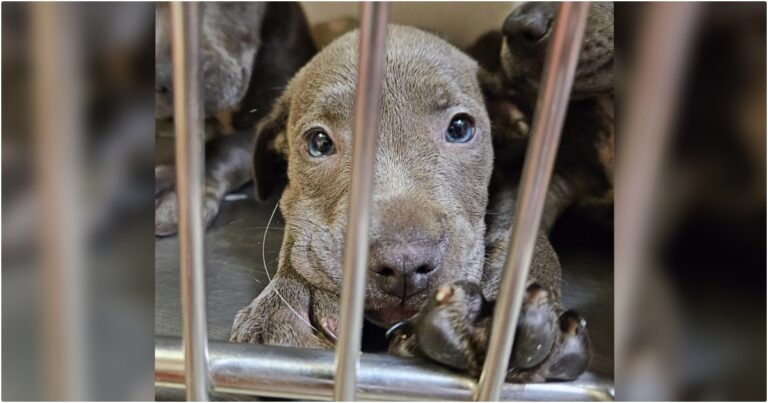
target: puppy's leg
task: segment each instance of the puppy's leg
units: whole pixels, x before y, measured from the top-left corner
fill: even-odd
[[[229,192],[245,185],[250,179],[251,156],[250,143],[252,139],[252,134],[248,132],[241,132],[235,134],[215,137],[206,144],[204,219],[207,228],[216,216],[223,197]],[[156,167],[155,224],[155,235],[160,236],[174,235],[178,230],[178,220],[175,169],[172,165],[161,165]]]
[[[251,304],[239,311],[235,318],[230,341],[235,342],[322,349],[332,349],[334,344],[324,334],[317,324],[313,323],[311,315],[313,294],[309,287],[302,281],[290,275],[277,275],[270,284]]]

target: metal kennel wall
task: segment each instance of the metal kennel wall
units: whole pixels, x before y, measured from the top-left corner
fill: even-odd
[[[157,337],[155,381],[157,387],[185,387],[188,400],[208,400],[210,390],[285,398],[350,400],[361,399],[388,400],[396,399],[495,400],[606,400],[614,398],[612,385],[587,380],[567,383],[517,385],[504,382],[532,253],[557,150],[585,27],[589,3],[563,2],[555,21],[522,175],[515,222],[499,293],[487,358],[479,382],[442,368],[384,355],[360,355],[368,242],[368,222],[386,47],[388,3],[361,3],[357,96],[354,116],[353,165],[350,193],[350,212],[343,266],[339,341],[335,352],[223,343],[208,343],[206,329],[202,209],[203,179],[203,110],[199,48],[200,15],[198,3],[170,3],[174,84],[174,101],[179,210],[183,339]]]

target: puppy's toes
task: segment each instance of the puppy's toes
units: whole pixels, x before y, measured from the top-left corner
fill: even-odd
[[[549,297],[550,295],[545,289],[537,284],[533,284],[528,287],[518,322],[510,366],[523,369],[534,367],[543,361],[550,352],[558,334],[557,323],[557,316]]]
[[[218,214],[221,201],[217,198],[207,195],[204,202],[204,212],[203,210],[204,218],[204,227],[207,228],[211,225]]]
[[[176,193],[171,186],[167,191],[157,194],[155,198],[155,236],[162,237],[174,235],[178,232],[178,202]],[[208,229],[218,214],[220,203],[218,199],[207,195],[204,201],[203,217],[204,227]]]
[[[467,282],[457,282],[440,288],[414,320],[414,331],[419,352],[433,360],[450,367],[475,373],[480,370],[484,358],[486,341],[490,322],[488,318],[492,309],[483,297],[479,285]]]
[[[233,327],[230,337],[230,342],[241,343],[261,343],[262,341],[261,335],[262,331],[258,313],[254,309],[251,305],[240,310],[237,314],[233,323]]]
[[[155,235],[160,237],[174,235],[178,230],[178,219],[177,196],[175,191],[176,183],[175,171],[173,165],[159,165],[155,167]]]
[[[155,203],[155,235],[161,237],[173,235],[177,233],[178,229],[178,219],[177,196],[175,191],[167,191],[156,196]]]
[[[576,311],[567,311],[559,317],[559,333],[549,358],[543,367],[542,376],[548,380],[572,380],[576,378],[587,370],[591,357],[591,347],[585,321]]]

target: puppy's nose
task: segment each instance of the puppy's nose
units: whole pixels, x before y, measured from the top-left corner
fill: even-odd
[[[548,4],[532,3],[524,6],[510,14],[505,21],[502,27],[502,32],[506,38],[507,43],[511,50],[516,53],[537,51],[545,48],[546,44],[545,38],[549,32],[554,16],[554,12]]]
[[[390,295],[405,299],[424,290],[429,286],[431,278],[436,275],[442,262],[442,249],[440,240],[424,239],[417,239],[408,241],[391,241],[383,240],[374,242],[371,246],[371,255],[369,268],[371,281],[384,292]]]

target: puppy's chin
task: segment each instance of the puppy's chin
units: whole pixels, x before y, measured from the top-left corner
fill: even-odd
[[[409,297],[404,302],[398,298],[388,296],[376,297],[369,301],[366,307],[365,315],[368,320],[380,327],[387,328],[399,322],[410,318],[418,312],[424,303],[427,292],[421,292],[417,294]]]

